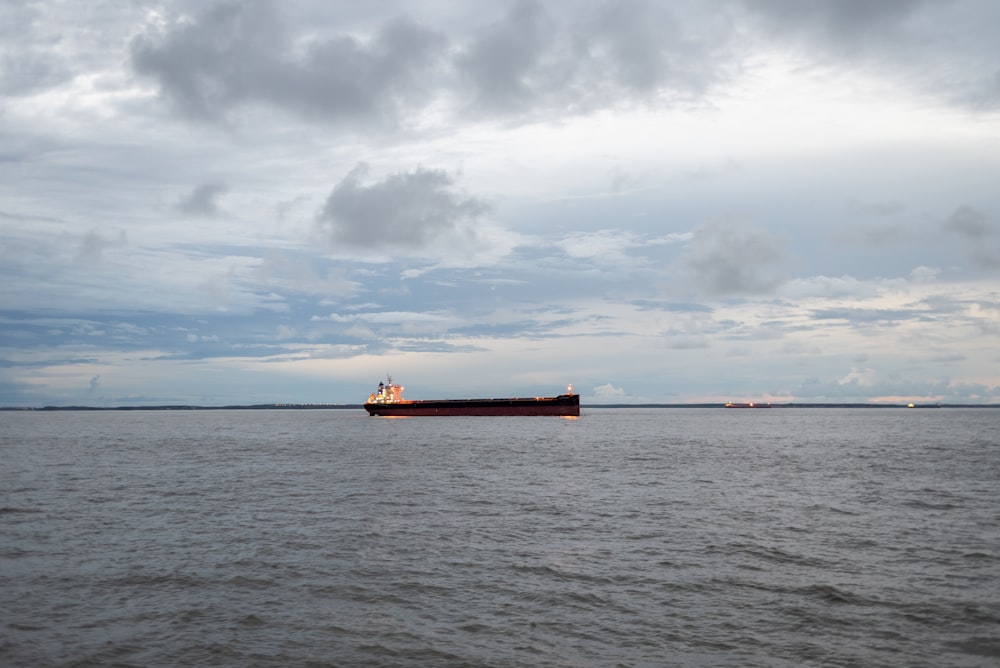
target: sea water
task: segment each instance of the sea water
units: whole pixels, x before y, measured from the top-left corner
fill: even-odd
[[[0,412],[0,666],[757,666],[997,666],[1000,658],[1000,411],[989,409],[584,409],[581,418],[370,418],[362,410]]]

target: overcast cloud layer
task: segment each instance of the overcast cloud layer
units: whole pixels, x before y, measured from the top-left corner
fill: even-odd
[[[0,17],[0,406],[360,402],[387,371],[406,386],[408,398],[550,394],[572,382],[585,403],[769,401],[1000,403],[1000,41],[1000,4],[989,0],[833,0],[514,2],[137,2],[3,2]]]

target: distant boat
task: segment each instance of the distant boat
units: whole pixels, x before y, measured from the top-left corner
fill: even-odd
[[[726,408],[772,408],[771,403],[768,402],[764,403],[751,402],[747,403],[740,403],[728,402],[723,406]]]
[[[566,393],[553,397],[425,400],[407,400],[402,397],[403,387],[393,383],[390,375],[386,383],[380,382],[377,391],[370,395],[364,405],[365,410],[372,416],[397,417],[424,416],[550,416],[577,417],[580,413],[579,394],[573,394],[571,384]]]

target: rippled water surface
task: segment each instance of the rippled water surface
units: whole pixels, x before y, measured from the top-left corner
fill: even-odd
[[[61,412],[0,412],[0,666],[166,665],[618,666],[997,666],[1000,659],[1000,411],[988,409],[766,409],[584,409],[582,418],[370,418],[360,410]]]

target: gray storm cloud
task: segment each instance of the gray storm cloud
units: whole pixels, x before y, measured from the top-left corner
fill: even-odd
[[[750,224],[728,219],[720,219],[703,224],[695,230],[689,253],[680,262],[681,270],[687,274],[687,286],[694,292],[718,296],[731,296],[750,295],[770,292],[786,280],[780,266],[786,257],[783,242],[771,233]]]
[[[703,95],[714,83],[727,79],[735,63],[727,46],[734,35],[725,22],[703,21],[695,24],[678,20],[669,8],[637,0],[599,3],[576,14],[550,10],[548,5],[530,0],[513,3],[499,18],[456,40],[406,17],[386,21],[367,39],[348,34],[305,41],[293,39],[275,6],[267,2],[210,5],[198,15],[152,25],[130,42],[132,70],[157,82],[161,95],[185,116],[217,121],[243,105],[268,104],[323,121],[347,121],[359,127],[388,127],[401,124],[435,104],[452,105],[452,112],[526,117],[545,110],[575,113],[617,106],[630,99]]]
[[[635,104],[672,105],[710,100],[716,90],[751,73],[745,55],[756,46],[780,39],[805,67],[822,66],[846,55],[857,65],[879,73],[903,73],[915,88],[962,105],[990,109],[1000,100],[1000,77],[995,61],[980,56],[999,51],[983,33],[957,34],[932,18],[941,7],[912,0],[724,1],[709,13],[699,4],[623,0],[567,5],[520,0],[463,33],[451,34],[413,18],[396,16],[362,32],[332,25],[321,37],[291,22],[292,14],[284,6],[264,0],[245,4],[219,3],[206,5],[199,13],[152,23],[131,40],[129,52],[133,71],[156,82],[161,96],[187,117],[220,121],[246,105],[268,105],[315,120],[368,129],[388,129],[417,125],[427,111],[453,119],[467,115],[506,118],[533,118],[544,113],[577,114]],[[26,60],[21,67],[33,70],[45,64]],[[1000,18],[1000,10],[984,5],[981,10]]]
[[[412,172],[392,174],[380,181],[366,182],[368,167],[362,164],[355,167],[331,192],[319,217],[320,227],[332,245],[375,250],[422,250],[448,234],[474,238],[476,221],[490,209],[486,202],[463,194],[457,190],[452,177],[444,171],[419,168]]]
[[[218,199],[228,191],[228,186],[221,182],[208,182],[197,186],[187,195],[179,200],[176,206],[179,211],[187,215],[199,215],[210,216],[215,215],[219,212],[218,205]]]
[[[0,2],[0,100],[8,96],[26,95],[59,85],[72,78],[72,69],[62,50],[53,47],[58,40],[40,43],[23,41],[25,36],[31,34],[34,26],[40,23],[41,10],[30,2]]]
[[[476,104],[487,109],[508,110],[522,109],[537,102],[537,85],[555,83],[545,81],[538,69],[538,63],[544,54],[554,28],[552,20],[536,2],[520,2],[514,6],[502,20],[496,22],[459,57],[457,65],[473,88]]]
[[[350,120],[363,124],[395,122],[398,104],[420,100],[422,87],[445,43],[441,35],[404,19],[389,20],[369,41],[347,35],[298,43],[289,36],[281,17],[268,1],[243,4],[214,4],[194,19],[181,17],[166,26],[153,26],[133,39],[130,46],[132,68],[138,73],[156,79],[162,94],[187,116],[205,119],[220,119],[233,109],[245,104],[262,103],[289,108],[305,115],[328,121]]]
[[[513,4],[505,15],[471,39],[456,60],[456,66],[473,92],[474,108],[496,112],[529,114],[546,110],[576,113],[617,106],[628,100],[702,96],[714,84],[727,78],[733,62],[726,47],[734,34],[724,26],[711,21],[700,22],[696,27],[677,20],[670,7],[634,0],[600,3],[587,7],[577,15],[558,14],[547,4],[527,0]]]
[[[128,244],[127,233],[121,229],[110,231],[103,231],[95,228],[88,231],[80,240],[77,251],[77,260],[82,263],[96,263],[103,260],[105,251],[112,249],[126,247]]]
[[[853,49],[865,42],[877,43],[903,30],[907,19],[923,4],[925,0],[813,0],[806,2],[799,0],[745,0],[747,10],[765,20],[771,28],[787,36],[796,35],[810,41],[821,41],[828,47],[838,49]]]
[[[884,77],[907,81],[914,91],[975,111],[990,111],[1000,106],[1000,70],[997,66],[1000,44],[991,30],[973,28],[955,19],[954,11],[979,16],[979,26],[997,25],[1000,20],[1000,4],[990,0],[967,0],[951,3],[921,0],[741,0],[752,29],[766,39],[782,39],[806,62],[821,65],[844,61]]]
[[[974,208],[963,205],[954,211],[944,223],[944,231],[958,236],[966,242],[966,251],[970,259],[978,268],[992,272],[1000,270],[1000,227],[984,213]]]
[[[986,215],[971,207],[963,205],[954,211],[945,223],[945,229],[958,234],[971,240],[980,240],[993,235],[1000,235],[1000,227],[993,225]]]

